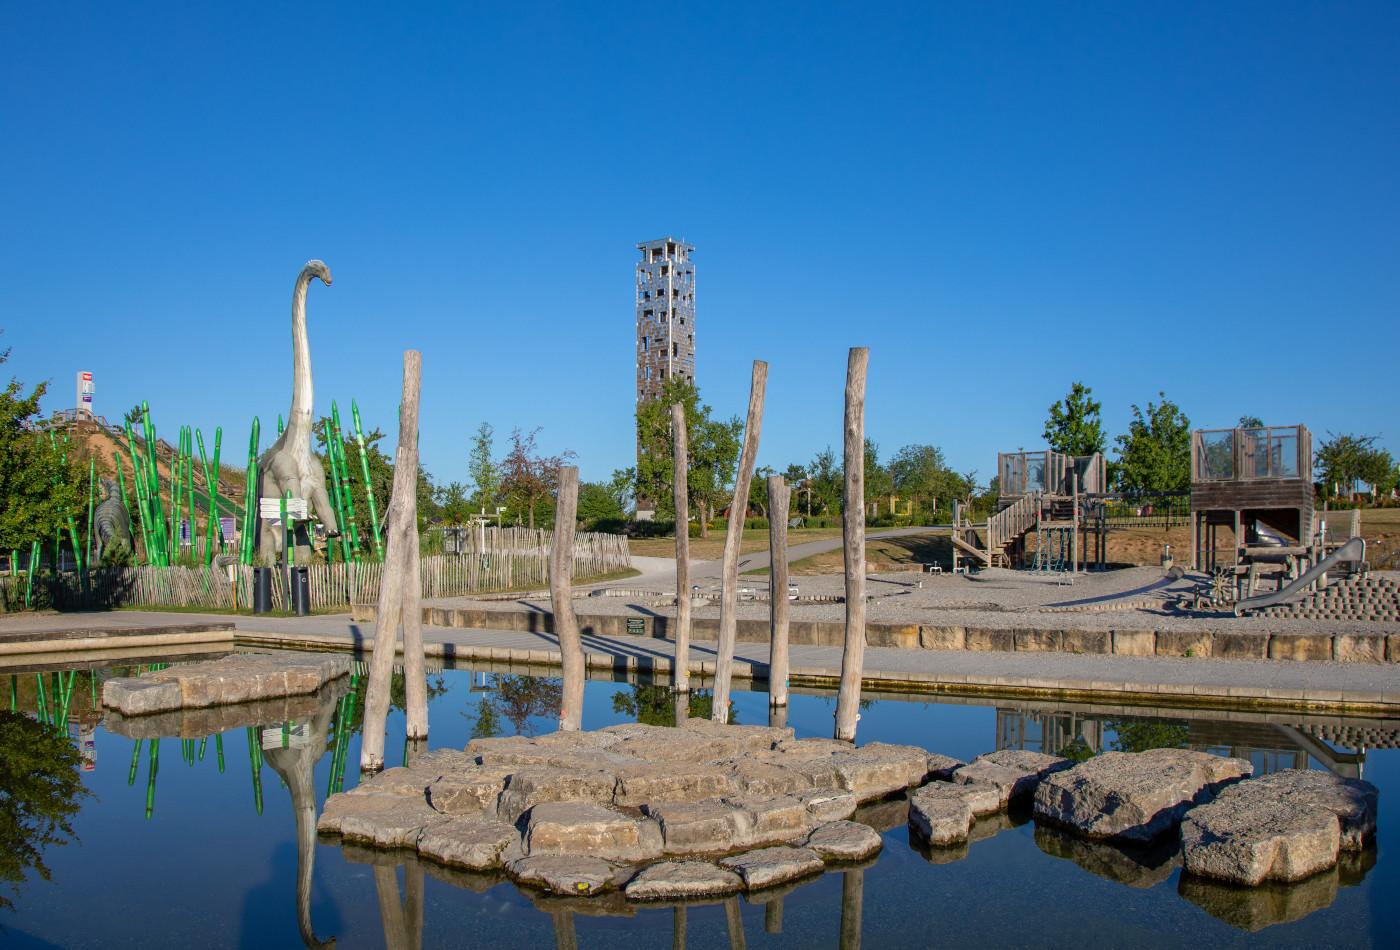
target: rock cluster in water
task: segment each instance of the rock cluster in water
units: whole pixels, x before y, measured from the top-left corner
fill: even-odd
[[[860,803],[884,798],[921,784],[950,761],[915,747],[873,743],[860,748],[831,740],[793,738],[792,729],[718,724],[707,720],[686,720],[679,729],[630,723],[596,731],[473,740],[464,751],[438,750],[424,754],[407,767],[388,770],[328,799],[317,829],[348,841],[388,848],[408,848],[437,863],[474,871],[499,869],[514,881],[559,894],[590,896],[619,888],[628,900],[665,900],[708,897],[767,888],[821,872],[829,863],[864,860],[881,849],[881,836],[871,827],[848,820]]]
[[[315,693],[327,683],[350,673],[351,661],[349,655],[280,651],[266,654],[237,654],[210,661],[175,665],[139,676],[110,679],[103,684],[103,704],[125,716],[133,716],[268,700]]]

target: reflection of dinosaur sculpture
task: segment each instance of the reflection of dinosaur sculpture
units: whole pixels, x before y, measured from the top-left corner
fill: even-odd
[[[303,943],[313,950],[333,947],[336,940],[323,941],[316,937],[311,922],[310,900],[315,858],[317,813],[314,780],[314,766],[327,750],[326,738],[332,716],[337,706],[336,700],[329,696],[321,702],[314,718],[306,727],[306,741],[283,748],[264,749],[263,755],[266,762],[280,777],[290,792],[296,824],[297,858],[298,870],[296,895],[298,926]]]
[[[131,530],[130,515],[122,501],[116,483],[109,479],[103,479],[105,495],[93,514],[98,546],[98,562],[103,566],[124,566],[130,563],[134,552],[134,543]]]
[[[294,370],[291,408],[285,429],[277,440],[259,460],[260,498],[281,499],[289,492],[292,498],[306,499],[310,510],[332,536],[338,533],[336,517],[327,492],[322,464],[311,450],[313,389],[305,310],[307,287],[313,278],[318,278],[328,287],[332,282],[331,272],[321,260],[311,260],[302,268],[294,288],[292,316]],[[259,553],[264,563],[273,563],[282,552],[282,533],[259,519]]]

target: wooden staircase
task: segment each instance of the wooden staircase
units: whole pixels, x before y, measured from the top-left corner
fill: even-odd
[[[952,536],[952,543],[960,550],[977,558],[986,567],[1009,563],[1006,550],[1009,545],[1021,538],[1037,524],[1041,507],[1041,493],[1031,493],[1019,497],[1016,501],[989,517],[986,528],[986,548],[981,547],[977,534],[970,524],[955,527]]]

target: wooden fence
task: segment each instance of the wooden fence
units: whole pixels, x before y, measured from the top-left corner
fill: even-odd
[[[33,588],[47,607],[130,607],[153,606],[219,609],[250,608],[254,567],[243,565],[202,567],[158,567],[100,568],[87,572],[87,589],[83,590],[83,578],[76,572],[36,575]],[[479,592],[538,588],[548,584],[548,555],[551,531],[519,528],[484,528],[459,541],[456,553],[424,557],[420,565],[423,598],[460,596]],[[312,610],[377,602],[383,566],[377,562],[320,564],[307,565]],[[574,544],[573,571],[576,578],[596,577],[631,567],[625,536],[580,532]],[[288,575],[285,569],[272,571],[272,606],[277,611],[289,610]],[[6,601],[12,609],[23,601],[23,577],[1,577]]]

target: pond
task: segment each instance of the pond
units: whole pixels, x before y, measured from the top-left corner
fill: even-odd
[[[1068,840],[1018,815],[977,830],[982,837],[963,849],[930,852],[910,840],[902,801],[868,807],[856,816],[882,831],[885,850],[866,868],[832,871],[758,903],[743,897],[676,910],[595,898],[592,904],[533,895],[501,879],[455,874],[415,859],[358,850],[308,833],[329,789],[356,783],[362,695],[348,683],[295,704],[178,720],[105,718],[92,710],[103,678],[134,671],[117,667],[0,676],[0,728],[0,833],[13,840],[0,841],[0,945],[18,947],[335,946],[788,947],[1046,946],[1347,945],[1391,944],[1400,924],[1400,873],[1389,852],[1400,840],[1400,812],[1392,798],[1400,783],[1400,721],[1107,707],[1007,700],[875,695],[862,709],[859,740],[914,744],[963,759],[1002,747],[1091,755],[1098,751],[1179,745],[1250,758],[1260,773],[1290,767],[1330,768],[1381,788],[1378,846],[1339,868],[1289,888],[1236,890],[1184,880],[1171,853],[1133,856]],[[460,748],[475,735],[542,734],[554,728],[559,683],[545,676],[480,668],[429,672],[431,747]],[[595,679],[586,688],[584,724],[590,728],[638,719],[664,725],[674,707],[666,687]],[[800,736],[830,736],[835,695],[796,693],[787,720]],[[736,692],[735,717],[740,723],[768,723],[767,694]],[[71,835],[56,827],[47,846],[33,830],[47,818],[68,822]],[[395,706],[388,734],[403,735],[402,710]],[[5,808],[27,819],[19,835]],[[390,765],[408,751],[390,741]],[[695,713],[707,712],[703,693],[693,699]]]

